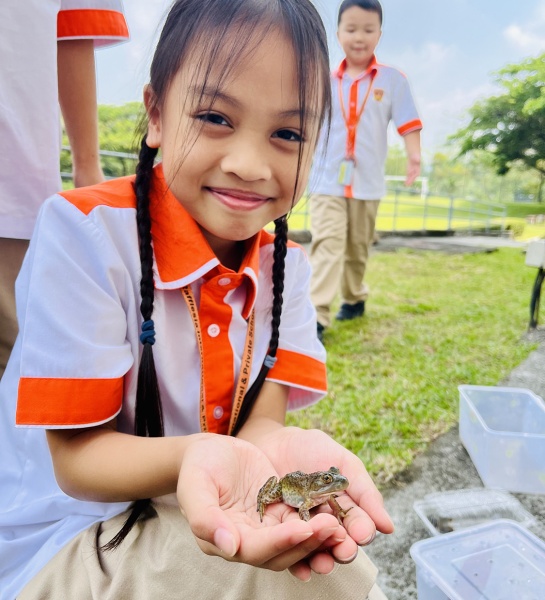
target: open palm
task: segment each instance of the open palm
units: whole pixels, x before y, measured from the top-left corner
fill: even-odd
[[[202,550],[208,554],[221,556],[227,559],[279,571],[292,567],[312,555],[332,537],[339,539],[345,536],[343,529],[330,514],[322,514],[308,522],[301,521],[294,510],[281,503],[268,506],[262,524],[257,511],[257,495],[260,488],[269,477],[278,473],[266,455],[254,445],[235,438],[217,435],[211,435],[192,444],[185,452],[178,482],[178,501]]]
[[[382,497],[373,483],[360,459],[321,431],[317,430],[304,430],[294,427],[285,427],[278,429],[264,437],[259,445],[280,475],[297,470],[308,472],[326,470],[333,466],[338,467],[343,475],[347,477],[350,483],[345,495],[339,497],[339,502],[344,509],[353,506],[343,523],[349,534],[356,544],[364,545],[372,540],[377,529],[385,533],[393,532],[393,525],[383,506]],[[322,510],[328,510],[326,505]]]

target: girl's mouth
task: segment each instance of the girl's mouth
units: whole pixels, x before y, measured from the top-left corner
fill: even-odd
[[[242,210],[249,211],[257,209],[266,203],[271,198],[255,193],[242,190],[219,188],[212,188],[206,188],[216,199],[229,208],[236,210]]]

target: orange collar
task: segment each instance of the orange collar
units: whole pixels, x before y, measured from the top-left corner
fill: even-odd
[[[378,71],[378,63],[374,54],[366,70],[359,75],[356,79],[360,79],[373,72],[374,71]],[[337,69],[333,72],[333,76],[337,78],[342,79],[345,74],[347,67],[347,62],[345,57],[342,61]]]

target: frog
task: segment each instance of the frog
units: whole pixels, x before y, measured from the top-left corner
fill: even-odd
[[[266,505],[278,502],[283,502],[288,505],[298,509],[299,517],[306,522],[310,519],[310,509],[323,503],[328,502],[341,525],[351,507],[343,510],[335,498],[339,497],[334,493],[345,490],[349,487],[349,480],[340,473],[339,469],[333,466],[327,471],[320,471],[308,474],[298,471],[288,473],[279,480],[276,476],[270,477],[259,491],[257,499],[257,509],[262,523]]]

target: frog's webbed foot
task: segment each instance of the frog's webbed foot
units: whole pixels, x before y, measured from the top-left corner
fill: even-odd
[[[273,503],[278,502],[282,499],[281,487],[276,476],[271,476],[258,492],[257,501],[257,512],[259,512],[260,517],[260,521],[262,523],[266,505]]]
[[[339,504],[336,499],[339,496],[333,494],[328,498],[328,503],[339,522],[342,526],[343,521],[347,514],[353,507],[352,506],[344,510]]]
[[[305,521],[309,521],[310,519],[310,514],[309,510],[303,507],[300,507],[298,512],[301,519]]]

